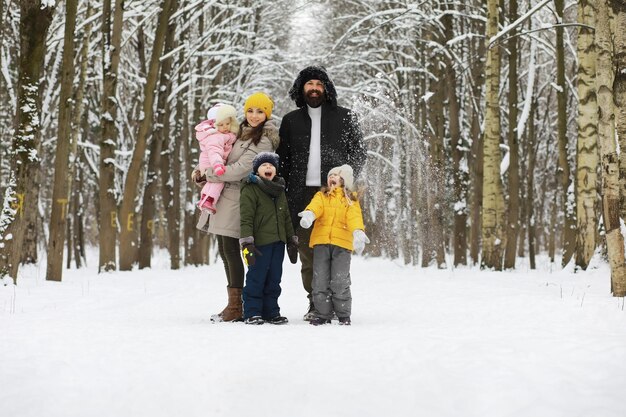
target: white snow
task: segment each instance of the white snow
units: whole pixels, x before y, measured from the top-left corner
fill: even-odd
[[[551,2],[551,0],[543,0],[537,4],[531,9],[526,13],[517,19],[516,21],[511,23],[505,27],[501,29],[499,33],[492,37],[489,41],[489,48],[499,39],[515,28],[522,23],[547,4]]]
[[[539,258],[540,270],[529,271],[525,260],[519,258],[515,272],[486,272],[475,268],[421,269],[386,260],[352,258],[353,326],[311,326],[301,320],[306,304],[297,266],[286,263],[280,304],[290,323],[284,326],[249,326],[239,323],[210,324],[209,315],[223,309],[226,299],[223,264],[169,271],[167,257],[161,253],[153,260],[154,269],[96,275],[97,254],[91,254],[87,269],[65,271],[63,283],[45,281],[45,266],[22,267],[18,286],[0,286],[0,407],[3,416],[21,417],[124,416],[341,416],[560,417],[584,416],[623,417],[626,380],[626,342],[624,300],[610,297],[608,265],[594,258],[589,271],[574,273],[572,268],[561,270]]]
[[[56,7],[56,0],[42,0],[41,3],[41,9],[48,8],[52,8]]]
[[[557,84],[553,82],[550,83],[550,84],[558,93],[562,93],[563,92],[563,88]]]
[[[532,38],[530,48],[530,60],[528,66],[528,73],[525,97],[523,109],[519,119],[516,131],[517,135],[518,141],[522,140],[525,130],[526,123],[530,115],[532,105],[533,95],[535,85],[536,65],[536,51],[537,43],[536,39]]]
[[[503,157],[501,162],[500,165],[500,175],[503,176],[507,171],[509,167],[510,163],[510,152],[507,150]]]

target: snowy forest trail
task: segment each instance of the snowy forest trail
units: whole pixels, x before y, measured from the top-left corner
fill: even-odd
[[[286,261],[280,305],[290,324],[283,326],[210,323],[209,315],[221,309],[226,296],[222,264],[172,271],[167,269],[166,256],[158,256],[154,269],[98,275],[84,270],[69,270],[62,284],[46,281],[41,270],[25,267],[18,286],[0,286],[0,409],[3,415],[16,417],[55,416],[241,416],[253,414],[260,416],[416,416],[588,416],[615,417],[623,415],[622,397],[626,382],[626,318],[621,299],[611,297],[606,263],[581,275],[568,270],[551,273],[547,265],[538,271],[519,270],[511,273],[482,272],[477,269],[436,270],[408,267],[392,261],[355,258],[352,265],[353,326],[311,326],[300,320],[307,304],[297,268]]]

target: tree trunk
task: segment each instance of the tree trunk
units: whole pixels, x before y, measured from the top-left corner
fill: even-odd
[[[399,224],[399,230],[403,230],[398,237],[399,241],[397,246],[402,248],[401,253],[404,264],[407,265],[411,263],[411,227],[402,228],[400,225],[410,225],[411,212],[410,207],[410,184],[412,168],[411,162],[410,145],[406,134],[402,128],[400,130],[400,145],[405,151],[402,157],[401,166],[400,185],[400,189],[405,190],[400,196],[400,202],[401,212],[398,217]]]
[[[153,243],[154,230],[155,228],[154,219],[156,211],[156,190],[157,192],[160,158],[162,143],[162,137],[159,135],[154,135],[150,144],[149,151],[149,159],[146,177],[146,183],[143,195],[141,220],[140,225],[140,239],[138,251],[138,259],[139,269],[148,268],[151,266],[151,259]]]
[[[426,251],[430,251],[430,264],[434,260],[439,268],[445,267],[445,249],[443,225],[444,192],[445,176],[444,165],[445,151],[444,146],[445,124],[444,113],[445,87],[445,73],[436,60],[431,65],[430,71],[432,75],[429,88],[433,94],[428,100],[428,114],[431,130],[427,135],[429,142],[429,162],[426,167],[427,171],[428,187],[426,186],[428,210],[428,238],[424,248],[424,256],[426,257]],[[441,42],[442,38],[438,36],[435,40]]]
[[[180,142],[187,139],[188,133],[183,128],[180,122],[186,115],[181,97],[176,104],[176,120],[175,135],[170,134],[170,124],[169,111],[160,114],[158,126],[162,126],[163,148],[161,155],[161,190],[167,225],[168,248],[170,256],[170,269],[180,269]],[[171,91],[170,70],[173,58],[168,58],[163,64],[163,73],[167,75],[167,90],[166,99]],[[171,40],[166,38],[165,45],[165,51],[173,50],[175,44],[173,35]],[[172,23],[168,31],[175,33],[176,26]],[[174,9],[178,9],[178,2],[174,1]],[[157,107],[162,110],[165,106],[165,99],[164,104]],[[185,42],[185,33],[180,41]],[[184,55],[181,51],[181,63]],[[169,139],[174,136],[174,141]]]
[[[614,95],[614,99],[617,107],[615,112],[616,118],[617,135],[619,142],[619,174],[620,196],[620,214],[622,221],[626,222],[626,151],[626,110],[626,8],[626,4],[622,1],[614,0],[610,3],[615,17],[614,32],[614,42],[615,47],[614,52],[613,62],[615,66],[615,79],[613,87]]]
[[[600,151],[602,175],[603,218],[605,227],[608,254],[611,271],[611,289],[614,296],[619,297],[626,297],[626,265],[624,257],[624,237],[620,229],[620,202],[619,163],[617,149],[615,141],[615,132],[614,123],[617,118],[617,133],[626,136],[626,78],[624,60],[624,52],[623,47],[626,43],[626,12],[623,5],[613,2],[613,10],[615,17],[615,51],[611,43],[611,34],[606,24],[597,25],[596,30],[597,64],[597,92],[599,111],[598,140]],[[597,22],[610,22],[608,0],[598,0]],[[616,107],[612,108],[615,101]]]
[[[516,249],[518,236],[520,215],[519,211],[520,197],[519,157],[517,123],[518,121],[518,71],[517,67],[518,53],[518,38],[513,33],[511,38],[508,43],[509,55],[508,59],[509,65],[509,92],[508,96],[509,104],[509,127],[508,134],[509,156],[508,181],[507,232],[504,266],[505,269],[514,269],[517,253]],[[518,15],[517,4],[517,0],[510,0],[509,5],[509,16],[510,22],[516,21]]]
[[[536,231],[534,212],[534,177],[536,161],[537,150],[535,128],[535,118],[537,103],[534,97],[527,98],[532,100],[531,110],[529,115],[528,126],[528,159],[527,182],[527,218],[526,218],[528,234],[528,246],[530,269],[536,269],[535,255],[536,253],[536,241],[535,237]]]
[[[468,174],[465,168],[466,164],[460,164],[465,156],[463,149],[467,146],[462,146],[461,139],[460,116],[460,107],[457,95],[457,84],[455,67],[453,60],[447,60],[446,85],[449,114],[450,145],[452,154],[453,164],[454,202],[454,231],[453,235],[454,263],[455,266],[467,264],[467,192]],[[442,18],[444,26],[447,40],[448,41],[454,38],[453,24],[451,14],[447,14]]]
[[[475,265],[479,263],[482,223],[481,225],[482,211],[483,187],[483,144],[481,135],[481,122],[480,118],[481,114],[480,106],[482,93],[482,86],[485,85],[484,64],[486,57],[486,43],[482,39],[477,42],[477,49],[472,51],[472,67],[471,74],[474,81],[468,114],[471,115],[470,133],[472,141],[469,161],[470,167],[470,253],[471,264]],[[481,33],[484,29],[481,24],[477,29]]]
[[[209,235],[204,232],[197,230],[195,226],[199,212],[191,202],[194,201],[194,195],[197,195],[198,189],[194,186],[190,186],[187,190],[185,218],[185,233],[189,238],[186,237],[186,245],[188,245],[189,263],[193,265],[201,265],[207,263],[210,242]],[[186,132],[190,132],[185,143],[187,147],[185,159],[188,164],[187,179],[198,160],[199,153],[195,138],[193,136],[193,130],[188,127]],[[202,78],[196,76],[197,85],[194,85],[194,94],[192,120],[197,123],[201,118],[203,102],[203,87]],[[195,71],[201,72],[204,67],[204,61],[201,55],[197,58]],[[201,16],[198,26],[198,30],[200,34],[204,34],[204,16]]]
[[[576,187],[577,228],[576,265],[585,271],[596,248],[597,216],[597,169],[599,164],[598,149],[598,107],[595,87],[596,59],[594,36],[594,30],[581,25],[578,34],[577,51],[579,64],[578,69],[577,85],[579,101],[578,110],[578,125]],[[578,7],[578,22],[584,25],[595,26],[595,19],[593,7],[589,0],[580,0]]]
[[[63,270],[63,252],[68,221],[69,197],[69,187],[72,174],[68,168],[70,153],[71,111],[75,104],[72,100],[72,92],[74,77],[74,33],[76,24],[77,0],[66,0],[65,34],[64,36],[63,57],[59,111],[58,130],[55,160],[55,169],[52,199],[52,206],[49,229],[49,236],[47,260],[46,280],[61,281]]]
[[[551,263],[555,263],[556,249],[557,221],[558,205],[558,193],[555,193],[551,202],[550,214],[549,233],[547,240],[548,240],[548,255]]]
[[[84,184],[82,171],[81,169],[77,181],[77,187],[73,187],[72,216],[73,233],[72,238],[72,247],[67,250],[74,252],[74,257],[76,268],[81,269],[84,258],[85,258],[84,249],[83,214],[84,208],[81,202],[81,190]]]
[[[188,121],[184,119],[183,123],[187,128],[183,130],[188,134],[183,137],[183,158],[185,170],[184,169],[185,187],[185,204],[183,204],[184,215],[183,228],[184,260],[184,265],[200,265],[197,259],[194,255],[194,248],[199,244],[198,240],[200,236],[195,227],[195,207],[193,203],[193,194],[199,190],[193,185],[189,179],[191,173],[194,167],[191,156],[192,156],[190,140],[192,136],[189,127]]]
[[[164,0],[162,10],[160,11],[158,24],[153,44],[153,48],[144,92],[143,111],[143,117],[136,137],[136,141],[130,165],[126,174],[123,196],[120,208],[120,218],[122,223],[119,239],[119,248],[120,270],[131,270],[135,259],[135,248],[136,244],[134,231],[135,217],[135,210],[139,179],[143,164],[146,151],[147,141],[153,121],[155,89],[160,65],[159,61],[162,54],[169,18],[173,11],[172,4],[174,0]]]
[[[25,217],[25,229],[20,258],[20,264],[36,264],[38,261],[38,246],[40,233],[43,229],[42,219],[39,210],[39,203],[38,198],[24,198],[22,211],[23,210]],[[29,193],[34,196],[39,196],[42,174],[40,167],[29,180],[31,189]],[[41,141],[39,137],[36,152],[41,153]]]
[[[116,267],[116,239],[118,227],[117,198],[115,187],[115,150],[117,146],[117,128],[115,122],[117,118],[117,80],[120,57],[124,0],[115,0],[115,9],[113,17],[113,26],[111,30],[111,0],[103,0],[102,22],[103,46],[103,82],[99,176],[99,272],[114,271]]]
[[[421,196],[420,177],[418,165],[422,162],[419,162],[419,145],[417,140],[413,140],[411,143],[410,153],[411,157],[410,163],[413,168],[413,175],[411,176],[410,183],[411,196],[410,207],[411,219],[414,219],[419,210]],[[412,240],[411,245],[412,261],[412,265],[418,265],[420,256],[420,247],[419,243],[420,239],[420,228],[418,223],[412,220],[411,229],[411,234]]]
[[[165,209],[168,235],[168,249],[170,256],[170,269],[179,269],[181,265],[180,245],[181,223],[181,200],[180,196],[181,190],[181,142],[189,140],[188,123],[187,124],[188,107],[185,100],[185,96],[188,90],[186,89],[177,94],[175,124],[173,136],[169,133],[170,127],[169,118],[164,119],[164,142],[161,160],[162,194],[163,205]],[[178,42],[182,43],[187,42],[188,30],[184,30]],[[185,58],[185,54],[182,50],[179,55],[179,65],[183,65]],[[183,81],[182,71],[178,71],[177,85],[181,85]],[[174,141],[170,141],[171,135]]]
[[[158,92],[156,122],[152,133],[153,137],[150,149],[150,154],[143,198],[138,259],[140,269],[150,267],[154,232],[154,220],[156,209],[156,201],[159,177],[165,178],[171,174],[166,171],[160,171],[164,146],[167,152],[167,138],[169,134],[169,117],[170,113],[167,98],[171,89],[170,73],[172,65],[172,56],[161,62],[161,71]],[[176,25],[172,20],[168,26],[164,47],[164,55],[173,50],[176,31]],[[173,0],[172,7],[175,11],[178,4],[177,0]]]
[[[571,174],[568,159],[567,122],[567,87],[565,81],[565,57],[563,35],[564,28],[560,27],[556,27],[557,83],[558,135],[558,160],[557,177],[561,191],[561,205],[564,215],[564,223],[562,233],[563,238],[562,245],[563,249],[562,266],[565,266],[570,260],[575,252],[576,236],[575,199],[570,188],[571,182]],[[555,0],[555,7],[558,18],[560,24],[563,20],[564,0]]]
[[[71,143],[71,148],[69,164],[69,173],[70,185],[68,186],[71,203],[73,233],[72,240],[72,246],[69,250],[74,252],[76,268],[80,269],[85,258],[83,225],[85,209],[81,201],[83,187],[85,183],[83,179],[83,169],[78,149],[79,132],[83,131],[83,138],[87,138],[89,129],[86,110],[85,87],[89,62],[89,43],[93,25],[89,22],[84,29],[82,37],[82,44],[80,54],[80,68],[78,85],[75,91],[74,102],[76,107],[73,112],[72,128],[70,133]],[[94,15],[94,9],[88,0],[86,13],[88,21]],[[78,187],[73,186],[78,180]]]
[[[37,151],[39,147],[41,106],[40,81],[46,49],[46,36],[53,17],[54,7],[45,5],[37,0],[21,0],[20,5],[20,51],[17,92],[17,105],[15,119],[15,130],[11,153],[11,169],[5,191],[0,222],[0,278],[9,275],[16,284],[20,258],[26,225],[24,207],[24,201],[36,201],[38,197],[33,191],[32,183],[39,169],[40,161]]]
[[[499,101],[500,59],[499,46],[495,45],[488,49],[486,65],[486,109],[484,138],[483,185],[482,235],[483,253],[480,266],[498,270],[502,270],[502,260],[506,237],[504,227],[505,219],[504,200],[500,172],[500,164],[501,158],[499,145],[500,137]],[[497,0],[488,0],[487,43],[498,32],[498,13]]]

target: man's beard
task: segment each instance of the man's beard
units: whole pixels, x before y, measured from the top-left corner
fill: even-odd
[[[325,92],[319,90],[313,89],[308,91],[305,95],[305,100],[307,104],[311,107],[316,108],[320,106],[326,99]],[[314,92],[318,92],[318,96],[314,96],[310,95]]]

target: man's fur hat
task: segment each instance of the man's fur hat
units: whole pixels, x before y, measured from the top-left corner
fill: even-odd
[[[306,82],[312,79],[320,80],[323,84],[325,89],[326,101],[334,106],[337,106],[337,96],[334,84],[328,75],[324,67],[320,66],[309,66],[302,70],[298,75],[293,85],[289,91],[289,97],[295,101],[297,107],[304,107],[306,103],[304,95],[303,88]]]

